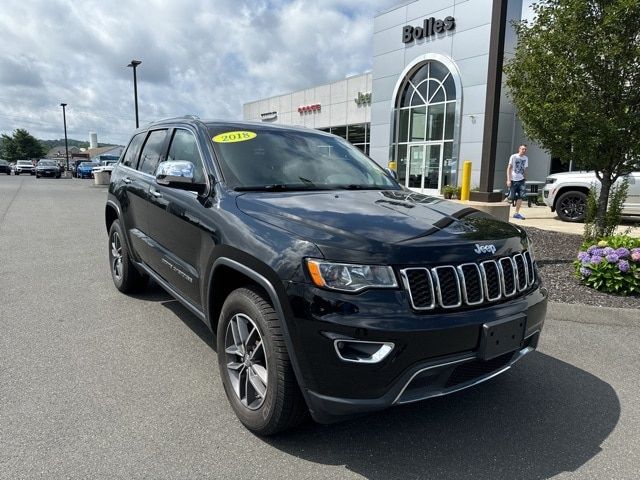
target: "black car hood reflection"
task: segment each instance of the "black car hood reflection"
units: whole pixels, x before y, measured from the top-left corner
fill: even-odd
[[[428,196],[406,191],[378,191],[374,190],[358,191],[331,190],[327,191],[268,193],[258,192],[244,193],[237,198],[238,208],[249,215],[289,231],[315,243],[326,252],[326,247],[373,252],[393,246],[422,247],[429,245],[452,245],[477,241],[485,244],[488,239],[498,241],[510,238],[524,238],[524,233],[516,227],[469,207]]]

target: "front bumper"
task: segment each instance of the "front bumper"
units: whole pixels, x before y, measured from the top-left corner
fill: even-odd
[[[546,313],[547,297],[545,290],[536,285],[532,290],[515,299],[474,309],[419,314],[410,310],[404,291],[369,291],[357,296],[324,291],[307,286],[302,297],[293,298],[295,321],[288,322],[307,402],[314,419],[321,423],[332,423],[358,414],[448,394],[483,382],[507,370],[525,355],[536,348]],[[509,319],[522,319],[525,323],[521,342],[512,350],[485,361],[481,349],[483,325]],[[335,339],[393,343],[394,348],[382,361],[375,363],[346,362],[336,354]]]
[[[543,189],[543,200],[546,205],[553,211],[554,211],[553,203],[554,203],[555,196],[555,192],[556,190],[554,184],[546,184]]]

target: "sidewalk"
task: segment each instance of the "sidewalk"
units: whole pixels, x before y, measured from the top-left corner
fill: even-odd
[[[584,223],[579,223],[563,222],[557,217],[556,213],[552,212],[547,205],[527,207],[525,203],[521,208],[520,213],[524,215],[526,219],[522,220],[514,219],[515,208],[511,206],[509,218],[509,221],[515,224],[564,233],[582,235],[584,230]],[[626,229],[631,231],[627,234],[633,237],[640,238],[640,218],[634,217],[628,217],[623,220],[616,233],[627,233]]]

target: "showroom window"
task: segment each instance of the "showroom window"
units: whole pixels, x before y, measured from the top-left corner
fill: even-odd
[[[366,154],[369,155],[370,133],[370,123],[362,123],[360,124],[355,124],[331,127],[323,128],[319,129],[319,130],[331,133],[339,136],[347,140]]]
[[[394,143],[391,157],[397,159],[397,170],[400,182],[410,188],[423,191],[439,192],[443,185],[454,183],[453,174],[458,159],[454,158],[455,127],[457,120],[456,112],[459,102],[453,75],[443,63],[432,60],[420,64],[409,75],[400,89],[397,98],[395,113]]]

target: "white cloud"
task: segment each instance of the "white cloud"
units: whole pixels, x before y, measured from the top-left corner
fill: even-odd
[[[318,2],[311,0],[235,0],[135,1],[5,0],[0,11],[0,29],[3,39],[0,54],[0,132],[8,133],[17,128],[25,128],[40,138],[59,138],[63,136],[60,102],[67,102],[68,133],[71,138],[86,139],[89,131],[96,131],[101,142],[125,143],[134,126],[132,71],[125,66],[134,58],[143,62],[138,68],[139,111],[141,124],[173,115],[194,114],[208,118],[241,119],[242,103],[336,80],[348,74],[363,72],[371,67],[371,40],[374,13],[392,7],[398,0],[363,1],[333,0]]]

